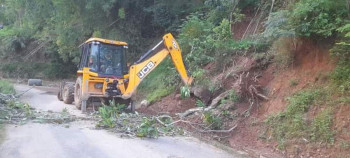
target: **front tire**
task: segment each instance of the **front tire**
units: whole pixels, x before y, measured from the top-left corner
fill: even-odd
[[[75,84],[74,93],[74,99],[75,105],[77,109],[81,110],[82,98],[82,88],[81,90],[82,82],[82,78],[80,77],[78,77]]]

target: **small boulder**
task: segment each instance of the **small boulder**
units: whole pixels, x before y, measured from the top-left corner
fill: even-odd
[[[144,100],[143,101],[142,100],[140,104],[142,108],[142,106],[148,107],[150,103],[148,102],[150,101]]]
[[[207,105],[208,105],[211,99],[212,95],[212,94],[208,88],[201,87],[197,86],[199,87],[193,87],[191,90],[191,91],[194,95],[195,96],[197,97]]]

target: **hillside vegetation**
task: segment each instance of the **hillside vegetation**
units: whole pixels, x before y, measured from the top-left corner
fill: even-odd
[[[0,0],[0,23],[5,26],[0,31],[0,67],[2,76],[16,78],[41,77],[55,79],[74,77],[80,53],[78,46],[90,37],[99,37],[128,42],[129,46],[128,59],[131,63],[160,40],[165,33],[170,32],[174,34],[180,45],[187,65],[194,79],[194,90],[188,87],[181,88],[180,80],[170,60],[166,60],[146,78],[140,86],[140,98],[145,98],[152,103],[159,101],[164,97],[175,92],[182,93],[183,98],[189,97],[189,90],[196,96],[196,106],[204,112],[197,118],[206,130],[224,130],[235,124],[254,133],[250,135],[255,138],[245,141],[258,140],[271,146],[277,153],[297,157],[311,155],[314,149],[325,149],[320,156],[349,156],[350,140],[349,116],[343,114],[350,111],[350,0],[273,0],[269,1],[257,0],[179,0],[175,1],[157,0],[91,0],[87,1],[55,0]],[[247,132],[236,132],[231,140],[240,140],[236,137],[248,136]],[[206,96],[196,95],[199,88]],[[302,146],[306,150],[299,151]],[[221,139],[220,133],[216,138]],[[295,145],[301,146],[296,149]],[[202,108],[206,108],[205,113]]]

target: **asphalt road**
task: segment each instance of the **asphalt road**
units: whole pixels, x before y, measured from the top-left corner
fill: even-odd
[[[5,140],[0,147],[0,158],[91,158],[152,158],[221,158],[244,157],[242,153],[225,151],[214,146],[200,141],[198,139],[189,137],[162,137],[157,139],[121,138],[117,135],[104,130],[96,130],[92,128],[95,123],[87,121],[88,122],[77,122],[71,123],[70,127],[66,129],[63,125],[46,124],[28,123],[24,125],[7,125]],[[34,88],[29,91],[22,96],[22,101],[29,103],[33,107],[39,110],[61,112],[64,107],[68,109],[69,113],[80,116],[84,116],[80,111],[75,109],[74,105],[67,105],[57,100],[54,89]],[[24,85],[16,85],[16,90],[20,93],[30,88]]]

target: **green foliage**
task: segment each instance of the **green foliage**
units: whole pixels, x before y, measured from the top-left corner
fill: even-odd
[[[64,118],[69,116],[69,112],[67,108],[63,108],[65,109],[62,109],[61,114],[63,118],[64,116]]]
[[[6,27],[0,31],[0,40],[2,44],[0,47],[0,51],[6,53],[4,52],[9,52],[20,51],[24,49],[27,45],[31,39],[31,37],[30,37],[32,32],[27,30],[29,28],[12,28]],[[0,54],[0,55],[4,55],[5,54]]]
[[[115,127],[115,123],[117,115],[117,111],[118,112],[116,107],[110,106],[104,106],[99,108],[99,116],[103,119],[99,122],[99,126],[103,126],[111,128]]]
[[[116,126],[116,122],[117,118],[122,111],[124,108],[125,110],[125,105],[123,104],[116,104],[114,100],[113,100],[108,103],[110,104],[109,106],[105,105],[104,106],[99,108],[99,116],[100,116],[102,120],[100,121],[98,125],[104,127],[112,128]]]
[[[183,98],[189,98],[190,96],[190,88],[187,86],[183,86],[183,88],[182,86],[180,90],[181,98],[185,99]]]
[[[331,56],[337,59],[337,66],[333,72],[331,76],[333,83],[335,83],[338,88],[343,94],[350,93],[350,51],[349,53],[350,47],[350,24],[347,24],[337,29],[342,35],[340,42],[336,43],[334,47],[331,50]]]
[[[234,41],[232,38],[231,29],[231,25],[230,21],[226,19],[222,19],[220,23],[216,26],[207,19],[202,17],[199,15],[194,14],[186,18],[188,19],[182,26],[181,32],[178,39],[183,51],[183,52],[187,53],[186,60],[189,65],[191,69],[197,69],[213,61],[221,56],[224,58],[228,55],[232,54],[236,52],[247,50],[251,47],[252,43],[245,41]]]
[[[206,0],[204,3],[209,9],[207,17],[208,21],[215,25],[219,25],[223,18],[224,19],[229,19],[230,17],[232,18],[231,20],[235,22],[241,21],[244,16],[243,14],[240,14],[240,10],[234,7],[236,4],[237,6],[238,1],[232,0],[215,0],[217,1],[210,0]]]
[[[240,98],[240,95],[238,94],[237,93],[233,88],[229,93],[227,97],[227,99],[233,102],[234,103],[238,102]]]
[[[205,103],[202,103],[204,102],[198,99],[196,101],[196,106],[199,107],[205,107],[206,106]]]
[[[12,100],[13,101],[9,101],[7,104],[8,107],[14,109],[19,109],[24,110],[25,113],[27,117],[32,117],[33,115],[33,113],[30,106],[28,104],[24,104],[24,103],[18,101]]]
[[[290,24],[293,29],[294,27],[297,34],[304,36],[316,36],[325,38],[333,35],[338,27],[342,25],[347,15],[346,0],[302,0],[297,2],[293,8],[291,12],[290,19]]]
[[[276,65],[277,63],[278,68],[282,70],[287,69],[294,61],[294,54],[295,56],[293,49],[294,49],[292,43],[294,42],[294,38],[282,37],[275,41],[274,41],[270,50],[274,56],[273,61]]]
[[[287,99],[289,102],[287,109],[285,112],[285,115],[288,116],[292,116],[299,113],[304,113],[308,110],[309,106],[313,104],[316,98],[320,96],[320,92],[317,90],[310,90],[308,91],[304,91],[294,94],[293,97],[287,98]]]
[[[350,64],[341,66],[340,65],[336,67],[332,73],[331,78],[332,76],[332,80],[338,87],[338,91],[339,89],[341,93],[345,94],[349,94],[350,90]]]
[[[167,59],[166,59],[143,80],[138,88],[139,91],[141,95],[146,96],[147,100],[150,102],[159,101],[161,98],[170,94],[175,91],[175,85],[177,85],[180,81],[178,74],[174,68],[173,64],[172,64],[171,60]]]
[[[291,87],[294,87],[298,85],[299,84],[299,80],[294,79],[290,79],[289,83],[290,81],[289,85],[290,84]]]
[[[13,62],[9,63],[5,63],[1,65],[1,70],[4,76],[7,77],[16,77],[31,78],[39,75],[45,70],[46,66],[46,64],[44,63],[26,62]]]
[[[209,126],[207,127],[214,130],[218,130],[221,129],[223,124],[222,123],[222,119],[220,117],[216,116],[210,112],[206,112],[203,114],[204,118],[203,116],[203,121]]]
[[[126,41],[129,45],[129,59],[133,60],[146,50],[153,42],[164,34],[170,31],[174,33],[180,24],[182,19],[192,12],[203,6],[203,2],[195,0],[183,0],[171,2],[164,0],[155,1],[119,0],[97,0],[81,1],[59,0],[31,0],[33,1],[19,0],[13,1],[7,0],[1,1],[0,14],[0,23],[6,27],[0,31],[0,55],[13,56],[16,54],[23,53],[19,56],[24,56],[35,48],[27,47],[34,43],[39,43],[48,42],[43,48],[39,50],[39,54],[45,55],[45,62],[56,61],[49,69],[45,71],[44,75],[49,75],[50,78],[59,77],[63,73],[54,69],[57,65],[67,65],[63,72],[65,73],[74,74],[75,66],[79,61],[80,53],[79,45],[92,36],[115,40]],[[21,57],[15,60],[22,61]]]
[[[149,102],[152,103],[156,101],[158,101],[162,98],[169,95],[170,94],[175,90],[175,87],[173,86],[168,87],[160,86],[162,87],[158,87],[154,88],[157,89],[153,91],[148,94],[147,97],[146,97]]]
[[[334,132],[332,129],[331,130],[333,117],[332,113],[332,109],[330,108],[328,108],[318,113],[316,117],[314,119],[311,125],[311,138],[313,141],[317,141],[329,143],[333,143],[334,141],[333,134],[334,136]]]
[[[286,140],[294,138],[299,138],[315,134],[308,131],[308,125],[304,114],[308,111],[309,107],[315,103],[316,99],[321,96],[321,92],[317,90],[308,90],[306,91],[302,91],[295,94],[292,97],[288,98],[288,105],[286,110],[274,116],[270,116],[267,120],[267,124],[268,124],[271,131],[271,135],[279,142],[279,148],[283,148]],[[314,140],[317,141],[323,141],[321,140]]]
[[[44,75],[48,78],[55,79],[63,78],[67,78],[73,76],[75,69],[76,71],[76,66],[75,66],[70,62],[65,62],[61,60],[54,60],[49,63],[27,62],[17,62],[17,61],[5,63],[0,64],[0,69],[4,77],[8,77],[17,78],[17,77],[26,78],[40,77]]]
[[[290,13],[288,10],[279,10],[281,11],[274,12],[269,15],[268,19],[265,23],[265,29],[261,36],[262,36],[264,40],[272,41],[281,37],[291,37],[295,36],[295,33],[293,29],[290,29],[288,28],[288,24]]]
[[[159,134],[158,131],[158,130],[156,126],[156,119],[154,118],[150,118],[144,117],[142,122],[138,128],[137,131],[137,136],[140,137],[157,138]]]
[[[118,11],[118,14],[119,18],[124,19],[125,19],[125,9],[124,8],[120,8]]]
[[[0,80],[0,93],[7,94],[15,94],[15,90],[13,84],[5,80]]]

